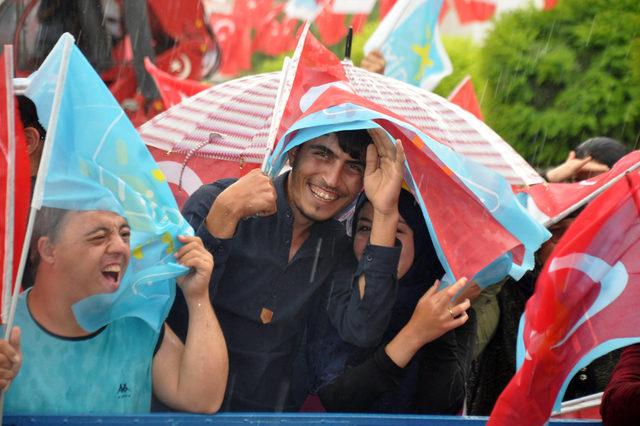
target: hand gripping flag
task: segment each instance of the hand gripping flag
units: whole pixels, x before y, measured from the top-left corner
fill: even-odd
[[[275,124],[277,145],[266,162],[265,170],[273,175],[277,174],[286,161],[286,152],[292,148],[320,135],[341,130],[383,128],[393,140],[400,139],[407,157],[405,178],[420,205],[440,260],[446,271],[445,281],[450,283],[461,277],[473,277],[492,263],[492,270],[502,278],[507,274],[517,278],[533,266],[533,253],[550,234],[530,217],[516,199],[504,178],[461,156],[429,136],[396,114],[355,94],[351,88],[338,58],[321,45],[309,32],[303,32],[296,52],[286,72],[287,78],[283,86],[290,89],[280,97],[285,104],[277,103],[276,110],[284,111],[281,122]]]
[[[398,0],[365,45],[365,54],[376,49],[380,49],[384,56],[387,63],[385,70],[385,75],[432,91],[441,80],[452,72],[452,65],[441,42],[437,26],[438,17],[442,6],[442,0]]]
[[[172,256],[178,245],[176,237],[181,234],[193,234],[192,230],[180,214],[164,177],[122,109],[77,47],[69,34],[64,34],[38,70],[30,78],[25,95],[35,102],[41,122],[46,125],[47,134],[32,203],[32,209],[38,209],[42,206],[73,210],[107,210],[125,216],[131,228],[131,260],[117,292],[92,296],[77,303],[73,307],[78,322],[85,330],[92,331],[123,316],[138,316],[159,330],[173,301],[176,276],[186,273],[187,269],[177,264]]]
[[[5,46],[0,59],[0,239],[0,250],[2,285],[1,300],[2,304],[0,322],[5,323],[9,312],[11,297],[14,288],[19,289],[19,285],[15,285],[25,234],[29,205],[30,191],[29,160],[21,123],[14,107],[13,80],[13,53],[12,46]]]
[[[537,282],[535,292],[527,303],[521,326],[518,351],[519,369],[498,400],[489,420],[490,425],[516,424],[521,425],[542,425],[547,421],[553,409],[558,410],[569,381],[578,371],[596,358],[618,348],[640,341],[640,311],[637,304],[640,299],[640,174],[636,171],[628,174],[588,205],[564,234],[545,266]]]

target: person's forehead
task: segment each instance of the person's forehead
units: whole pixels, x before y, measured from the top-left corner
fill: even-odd
[[[116,213],[108,211],[97,210],[95,211],[77,211],[71,212],[67,215],[66,220],[67,229],[68,225],[72,225],[74,229],[82,229],[86,230],[94,228],[105,227],[115,227],[119,228],[123,226],[128,226],[128,223],[126,219]]]
[[[331,134],[326,134],[309,140],[302,145],[307,146],[320,145],[328,147],[335,147],[338,149],[340,149],[337,135],[334,133],[329,133]]]

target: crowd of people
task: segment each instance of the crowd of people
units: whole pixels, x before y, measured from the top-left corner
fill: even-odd
[[[466,277],[443,289],[437,280],[444,274],[419,206],[411,193],[402,188],[405,157],[401,143],[394,144],[382,130],[352,130],[327,133],[288,151],[290,170],[273,180],[257,169],[238,179],[227,179],[204,185],[190,197],[181,212],[196,232],[194,237],[182,236],[176,259],[192,271],[176,281],[180,291],[159,334],[137,318],[124,318],[91,333],[81,328],[72,310],[73,304],[91,295],[117,291],[131,258],[130,227],[125,217],[107,211],[71,211],[42,207],[37,216],[14,327],[9,340],[0,342],[0,386],[6,390],[6,414],[99,413],[148,413],[151,409],[211,413],[218,411],[319,411],[488,415],[500,392],[515,372],[515,350],[518,321],[535,286],[536,275],[578,211],[549,228],[554,236],[537,252],[536,269],[517,282],[508,280],[482,290]],[[628,150],[611,138],[592,138],[579,145],[565,163],[543,173],[550,182],[581,180],[609,170]],[[567,393],[572,398],[604,390],[619,353],[593,363],[575,378]],[[31,176],[35,179],[45,137],[32,101],[22,95],[19,105],[31,162]],[[637,398],[637,391],[616,388],[606,392],[602,410],[620,413],[615,397]],[[630,365],[637,365],[637,346],[623,356],[627,370],[613,374],[625,387]],[[334,219],[350,207],[355,210],[347,225]],[[380,58],[370,58],[378,68]]]

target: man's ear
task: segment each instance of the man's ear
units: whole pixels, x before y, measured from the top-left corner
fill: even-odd
[[[31,155],[37,150],[40,143],[40,132],[33,127],[27,127],[23,129],[25,137],[27,144],[28,150],[28,154]]]
[[[49,237],[43,236],[38,239],[37,244],[37,248],[40,258],[40,262],[46,262],[52,264],[54,261],[54,246],[52,242]]]
[[[296,146],[288,151],[287,154],[288,159],[290,166],[294,167],[293,166],[297,157],[300,146]]]

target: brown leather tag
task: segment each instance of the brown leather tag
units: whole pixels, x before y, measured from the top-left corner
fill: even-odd
[[[273,311],[270,311],[272,310],[266,308],[262,308],[260,316],[260,318],[263,324],[267,324],[271,322],[273,317]]]

